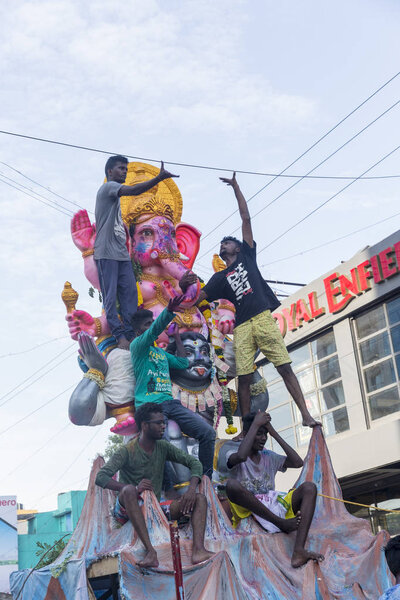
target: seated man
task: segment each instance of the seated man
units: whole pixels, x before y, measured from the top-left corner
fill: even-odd
[[[385,556],[389,568],[396,580],[396,585],[387,590],[380,596],[379,600],[400,600],[400,534],[389,540],[389,541],[385,548]]]
[[[278,471],[284,471],[288,468],[299,468],[303,466],[302,458],[280,437],[271,424],[271,416],[267,413],[259,412],[255,415],[250,413],[243,418],[244,438],[239,447],[238,451],[227,454],[227,465],[232,477],[227,480],[226,490],[232,514],[232,521],[235,528],[242,519],[252,515],[263,528],[272,533],[280,530],[286,533],[297,530],[291,562],[293,568],[301,566],[311,559],[317,561],[323,560],[324,556],[305,550],[305,543],[314,513],[317,491],[315,484],[307,481],[285,495],[275,491],[275,476]],[[285,456],[263,449],[269,433],[285,452]]]
[[[192,514],[193,541],[192,562],[196,564],[211,557],[213,553],[206,550],[204,546],[204,537],[207,509],[206,499],[203,494],[196,493],[196,488],[201,478],[202,468],[198,460],[176,448],[168,442],[162,439],[165,429],[165,420],[159,404],[145,403],[134,414],[140,433],[139,437],[118,449],[111,458],[100,470],[96,478],[96,485],[119,492],[114,511],[115,518],[122,523],[130,520],[146,551],[144,558],[138,564],[142,567],[158,567],[157,553],[151,543],[141,508],[142,500],[140,494],[145,490],[153,491],[158,499],[160,498],[165,461],[169,460],[183,464],[191,469],[191,477],[188,489],[179,500],[175,500],[170,504],[169,515],[171,520],[175,520],[184,515]],[[112,478],[119,470],[119,482]]]
[[[179,333],[175,334],[175,340],[177,344],[177,356],[168,353],[161,348],[154,346],[154,342],[175,316],[173,312],[179,308],[184,296],[179,296],[169,301],[168,305],[154,322],[151,310],[142,309],[135,313],[132,322],[136,337],[132,342],[130,347],[133,367],[136,380],[135,395],[135,408],[139,407],[146,402],[154,402],[159,404],[159,408],[166,418],[174,420],[179,426],[184,434],[199,441],[199,459],[203,466],[204,475],[212,478],[215,438],[215,430],[202,417],[182,405],[180,401],[172,396],[172,387],[169,369],[185,369],[189,366],[189,362],[185,355],[185,349],[180,339]]]

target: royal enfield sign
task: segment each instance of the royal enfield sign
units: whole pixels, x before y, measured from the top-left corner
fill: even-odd
[[[356,255],[350,260],[341,264],[326,275],[304,287],[286,301],[282,305],[273,315],[277,322],[283,336],[289,335],[285,343],[289,344],[313,333],[316,329],[320,329],[355,311],[379,297],[388,294],[393,290],[400,287],[400,230],[375,246],[366,248]]]
[[[18,569],[18,546],[17,523],[17,503],[16,496],[0,496],[0,592],[9,592],[9,576],[11,572]]]

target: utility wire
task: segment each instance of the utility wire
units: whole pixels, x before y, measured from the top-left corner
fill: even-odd
[[[1,408],[3,406],[8,402],[24,391],[29,387],[42,378],[61,364],[68,358],[75,354],[75,350],[66,357],[65,357],[55,365],[51,368],[46,371],[34,380],[29,382],[25,387],[17,391],[14,395],[10,396],[13,392],[19,388],[47,366],[53,362],[59,357],[66,352],[73,346],[75,347],[75,344],[72,344],[53,358],[24,380],[8,392],[1,397],[0,400],[6,399],[0,405]]]
[[[2,161],[0,163],[7,167],[11,170],[17,173],[26,179],[52,194],[68,203],[72,204],[78,208],[83,209],[79,204],[75,202],[68,199],[49,188],[45,186],[21,172],[21,171]],[[93,214],[95,214],[91,211],[87,211]]]
[[[0,432],[0,436],[2,435],[34,414],[39,411],[43,408],[48,405],[55,400],[77,385],[77,383],[74,383],[62,392],[53,397],[49,400],[32,411],[5,429]]]
[[[209,165],[203,165],[173,161],[162,161],[166,164],[176,166],[223,172],[228,172],[237,171],[235,173],[278,178],[278,177],[291,178],[297,178],[301,175],[290,174],[278,173],[251,171],[224,167],[217,167]],[[99,153],[109,155],[121,154],[118,152],[105,150],[74,144],[33,136],[2,130],[0,130],[0,134],[8,135],[62,146],[77,149]],[[160,159],[151,158],[136,156],[128,154],[124,154],[125,157],[141,161],[157,163],[162,163]],[[349,176],[324,176],[311,176],[310,179],[337,179],[341,180],[345,179],[356,179],[355,177]],[[400,175],[397,174],[393,175],[389,175],[369,177],[368,179],[400,178]],[[302,177],[308,177],[308,175]]]
[[[1,177],[2,177],[7,180],[18,186],[24,190],[29,190],[27,191],[33,194],[34,194],[40,198],[41,198],[60,208],[65,211],[69,212],[72,216],[73,215],[73,211],[67,207],[66,207],[62,205],[58,202],[41,194],[19,182],[14,179],[11,178],[4,174],[5,173],[0,172]]]
[[[400,100],[398,100],[360,130],[330,154],[321,161],[307,173],[307,175],[317,169],[360,135],[384,116],[400,104]],[[306,177],[302,176],[300,179],[287,188],[262,208],[251,216],[252,219],[257,216],[273,204],[297,185]],[[215,248],[219,244],[215,244],[202,254],[198,259],[202,258]],[[360,176],[349,183],[352,183],[362,178]],[[234,233],[240,229],[239,225],[231,234]],[[211,234],[218,226],[209,232]],[[255,196],[253,195],[250,199],[251,199]],[[266,188],[262,188],[261,191]]]
[[[312,215],[323,207],[356,182],[358,180],[355,180],[346,185],[333,195],[314,209],[308,213],[301,219],[294,224],[266,245],[260,250],[258,254],[262,252],[285,235],[307,219]],[[399,150],[400,146],[399,145],[362,173],[361,176],[367,173],[380,164],[394,153]]]
[[[260,268],[266,267],[298,256],[302,255],[344,239],[358,233],[368,229],[376,226],[382,223],[392,219],[400,215],[400,211],[386,218],[374,223],[350,232],[349,233],[324,243],[291,255],[260,265]]]
[[[5,184],[11,187],[40,202],[50,207],[67,216],[70,218],[73,214],[71,211],[67,212],[58,208],[52,204],[43,201],[38,198],[14,185],[11,184],[3,179],[0,178],[0,181]]]
[[[26,350],[0,355],[0,359],[13,356],[17,356],[19,355],[28,353],[32,351],[45,345],[47,345],[56,341],[64,339],[69,338],[69,336],[62,336],[43,342],[42,342]]]
[[[371,94],[330,129],[317,140],[292,162],[270,181],[254,194],[251,196],[247,202],[249,202],[255,197],[263,191],[279,177],[282,177],[284,173],[314,148],[350,117],[354,114],[389,84],[400,75],[400,71],[399,71]],[[215,227],[203,237],[203,241],[230,218],[232,216],[238,212],[238,208],[226,217]]]

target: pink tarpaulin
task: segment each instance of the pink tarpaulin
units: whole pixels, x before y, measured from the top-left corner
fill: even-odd
[[[308,541],[308,548],[325,554],[325,561],[318,565],[312,562],[299,569],[293,569],[290,564],[295,534],[266,534],[252,518],[244,520],[236,531],[230,525],[209,481],[205,477],[200,487],[209,502],[206,531],[206,547],[216,553],[212,559],[195,566],[190,562],[191,528],[188,524],[180,533],[185,594],[186,600],[301,600],[359,600],[363,599],[376,600],[383,591],[392,585],[392,579],[387,567],[382,549],[389,536],[385,531],[373,536],[367,521],[349,515],[343,503],[318,496],[316,510]],[[74,559],[84,558],[87,566],[105,556],[119,556],[120,588],[126,600],[145,600],[151,599],[176,600],[168,524],[160,507],[153,494],[145,493],[144,511],[152,543],[156,547],[160,562],[159,568],[144,570],[135,564],[145,552],[130,523],[116,529],[111,513],[115,498],[113,493],[95,486],[94,481],[97,472],[104,462],[98,457],[93,465],[88,492],[79,522],[64,553],[74,549]],[[333,470],[328,451],[320,428],[315,428],[311,439],[308,453],[297,485],[305,481],[314,481],[320,493],[341,499],[341,491]],[[32,595],[38,573],[34,573],[27,582],[20,598],[24,600],[60,600],[49,591],[55,580],[50,577],[46,594]],[[13,594],[18,593],[23,579],[20,572],[11,578]],[[66,600],[76,598],[75,590],[65,590],[64,584],[62,588]]]

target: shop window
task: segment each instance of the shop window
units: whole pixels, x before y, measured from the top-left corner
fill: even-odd
[[[358,343],[359,360],[362,371],[364,388],[367,399],[368,408],[371,419],[375,420],[400,410],[399,386],[400,382],[400,296],[361,315],[355,319],[355,327]]]
[[[349,429],[349,424],[335,339],[333,329],[316,338],[300,346],[290,353],[292,365],[302,389],[307,407],[314,418],[322,422],[325,436],[335,435]],[[269,364],[263,367],[263,374],[267,381],[270,400],[268,409],[271,415],[273,424],[276,429],[291,445],[298,446],[308,443],[312,430],[302,426],[300,413],[288,392],[282,380],[274,367]],[[281,452],[273,441],[269,440],[269,447]]]

